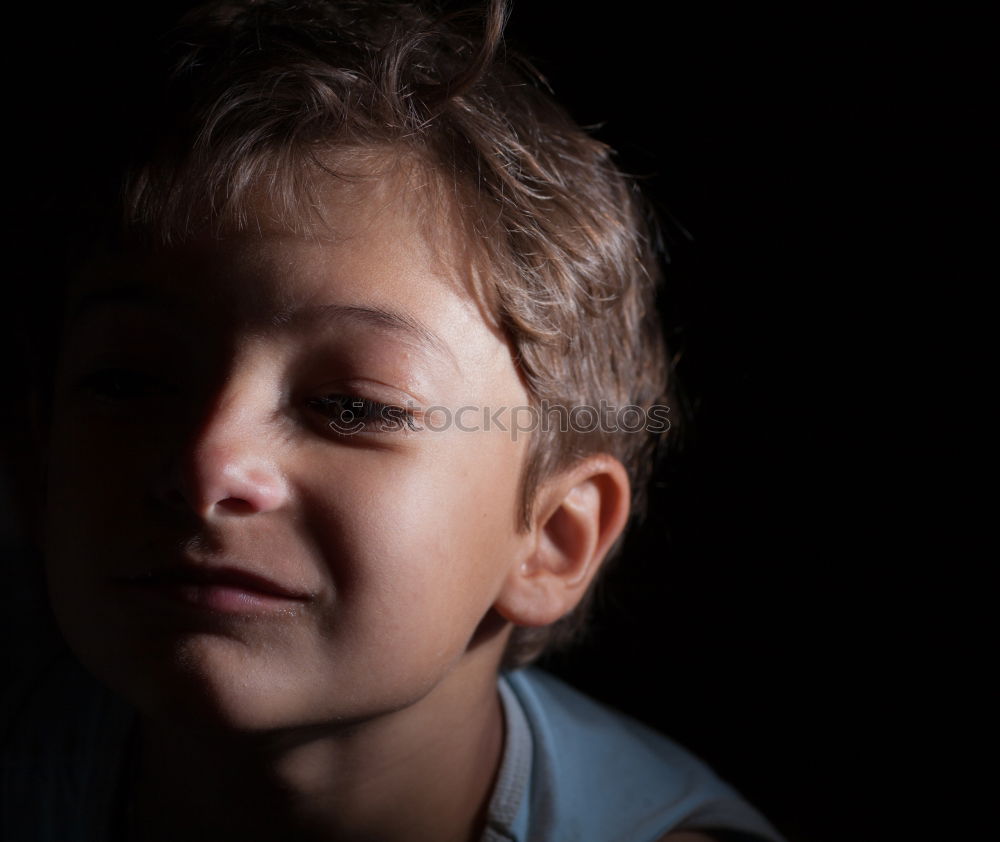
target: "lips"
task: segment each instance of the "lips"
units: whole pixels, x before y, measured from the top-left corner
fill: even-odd
[[[161,587],[184,586],[225,587],[238,589],[249,593],[290,600],[307,601],[314,597],[309,592],[282,584],[265,576],[235,566],[211,566],[203,564],[189,564],[181,563],[138,573],[116,577],[119,582],[138,586]]]

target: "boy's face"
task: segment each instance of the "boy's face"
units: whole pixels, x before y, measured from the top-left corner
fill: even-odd
[[[432,243],[408,187],[385,181],[332,191],[325,209],[330,228],[322,239],[296,237],[279,228],[204,240],[95,274],[76,290],[57,383],[50,443],[46,519],[46,555],[54,608],[68,639],[86,664],[147,712],[242,730],[369,717],[412,704],[471,658],[470,639],[500,650],[487,617],[509,570],[524,556],[530,537],[517,529],[519,479],[527,442],[502,431],[433,430],[446,416],[421,417],[421,407],[523,406],[528,400],[505,340],[484,321],[465,289],[465,266]],[[162,571],[177,565],[233,568],[265,577],[297,597],[247,595],[241,583],[169,584]],[[412,407],[417,431],[401,413]],[[155,572],[151,585],[134,579]]]

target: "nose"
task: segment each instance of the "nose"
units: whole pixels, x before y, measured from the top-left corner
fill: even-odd
[[[222,517],[261,514],[281,508],[288,498],[288,484],[262,401],[254,398],[249,390],[229,389],[215,400],[209,410],[201,416],[194,431],[174,449],[170,460],[154,495],[172,507],[182,507],[206,520]]]

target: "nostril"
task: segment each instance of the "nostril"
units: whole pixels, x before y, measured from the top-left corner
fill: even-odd
[[[253,504],[243,499],[235,497],[230,497],[216,502],[217,507],[232,514],[251,514],[258,510]]]
[[[180,448],[171,456],[154,483],[154,496],[160,505],[192,512],[203,518],[215,513],[241,516],[270,511],[283,505],[287,495],[286,479],[271,458],[230,435],[223,436],[224,430],[203,441],[196,442],[185,449]]]

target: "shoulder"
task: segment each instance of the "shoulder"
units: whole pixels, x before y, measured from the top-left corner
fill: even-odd
[[[89,675],[68,651],[54,650],[11,685],[3,700],[2,777],[0,781],[0,800],[5,806],[0,835],[6,838],[34,838],[66,841],[86,838],[93,827],[103,827],[117,781],[125,743],[133,721],[131,710]]]
[[[529,667],[504,676],[524,712],[532,736],[531,811],[561,831],[556,838],[630,842],[702,842],[707,837],[691,836],[695,829],[738,830],[765,840],[780,840],[769,824],[708,766],[672,740],[633,719],[590,698],[541,670]]]
[[[507,676],[511,688],[517,696],[530,724],[536,748],[535,759],[581,786],[605,786],[611,781],[620,781],[622,790],[634,784],[641,792],[653,787],[661,791],[729,791],[705,764],[672,740],[637,721],[585,695],[546,672],[533,668],[514,672]]]

